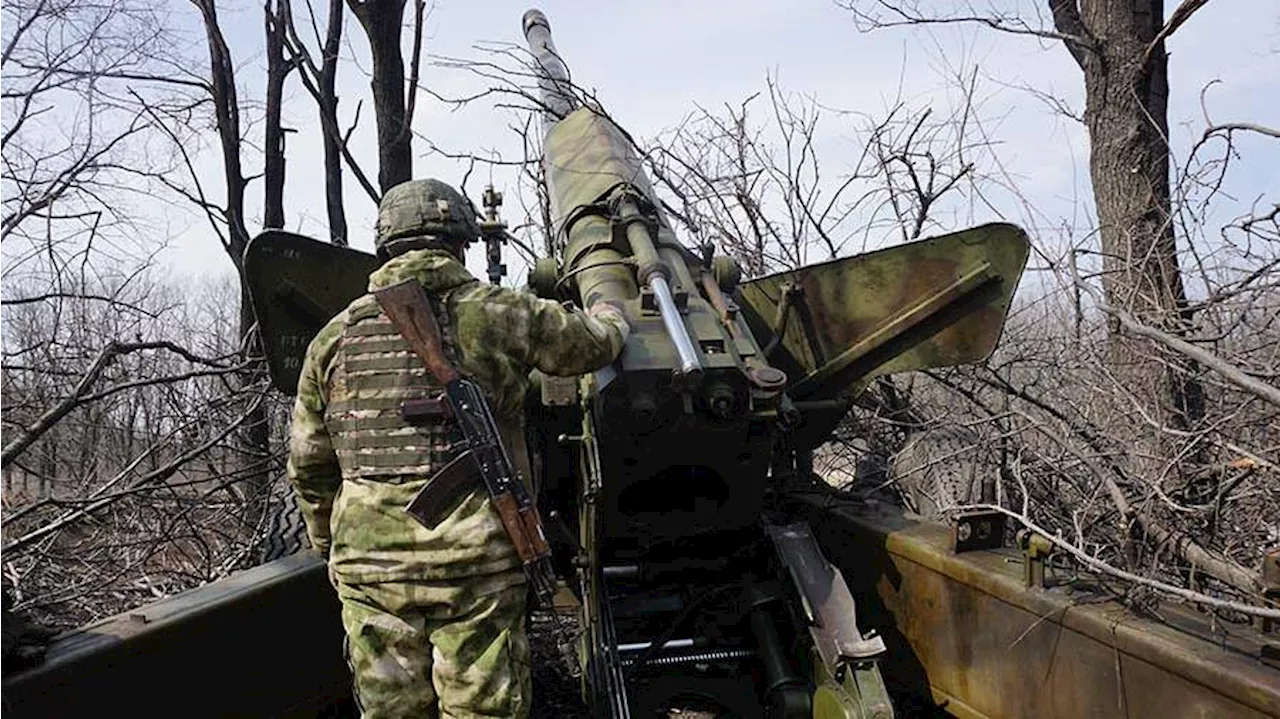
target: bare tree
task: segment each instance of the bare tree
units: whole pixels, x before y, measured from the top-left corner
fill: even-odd
[[[738,259],[749,276],[798,267],[817,259],[831,259],[882,245],[887,241],[919,239],[924,231],[945,226],[936,217],[942,205],[954,210],[980,186],[998,183],[992,169],[980,167],[991,158],[991,141],[981,133],[972,117],[972,76],[951,108],[912,107],[898,98],[881,114],[826,109],[815,100],[785,91],[773,78],[766,79],[766,90],[720,112],[699,109],[649,145],[647,157],[660,187],[671,195],[667,209],[697,239],[717,242],[722,250]],[[837,173],[816,150],[820,123],[837,123],[842,133],[857,139],[863,149]]]
[[[348,245],[346,216],[343,204],[342,172],[344,159],[370,197],[376,201],[379,194],[369,181],[346,147],[346,138],[341,132],[338,119],[338,98],[336,92],[336,80],[343,25],[343,0],[329,0],[326,29],[322,39],[311,0],[306,3],[312,32],[320,50],[321,60],[318,67],[312,53],[298,35],[289,0],[281,0],[281,16],[277,21],[284,34],[284,42],[294,65],[299,69],[300,80],[316,102],[323,137],[326,205],[330,240],[335,244]]]
[[[1168,135],[1168,73],[1165,42],[1204,2],[1185,0],[1166,23],[1163,16],[1163,0],[1143,0],[1137,3],[1100,0],[1050,0],[1051,25],[1011,15],[964,9],[948,15],[921,9],[918,3],[892,0],[842,1],[867,28],[945,23],[981,24],[1001,32],[1051,39],[1062,43],[1081,70],[1086,93],[1084,120],[1090,136],[1090,166],[1102,256],[1102,278],[1109,305],[1130,311],[1142,322],[1180,337],[1191,331],[1192,318],[1180,268],[1171,198]],[[1153,361],[1144,351],[1134,352],[1131,343],[1112,342],[1111,365],[1142,378],[1154,378],[1160,394],[1154,401],[1163,420],[1189,430],[1202,421],[1205,401],[1196,362],[1184,356],[1161,354]]]
[[[1275,137],[1275,130],[1246,122],[1218,124],[1207,119],[1204,135],[1184,160],[1175,159],[1169,140],[1167,42],[1205,2],[1185,0],[1166,19],[1162,0],[1122,3],[1099,0],[1052,0],[1043,16],[1026,17],[968,4],[946,11],[908,0],[842,1],[864,29],[964,24],[1060,43],[1080,68],[1087,102],[1081,120],[1088,132],[1096,229],[1038,239],[1044,294],[1022,298],[1004,345],[984,368],[938,373],[912,384],[914,407],[932,421],[982,428],[972,444],[998,449],[996,480],[1000,506],[1118,571],[1255,600],[1259,552],[1280,538],[1280,528],[1257,515],[1263,501],[1275,501],[1280,485],[1272,459],[1276,421],[1274,290],[1277,281],[1274,200],[1241,207],[1237,220],[1214,228],[1208,218],[1236,201],[1220,191],[1243,136]]]
[[[282,105],[285,82],[294,68],[293,63],[285,57],[286,30],[284,25],[288,20],[288,0],[268,0],[264,6],[266,39],[265,43],[267,64],[266,69],[265,120],[263,154],[264,195],[263,226],[269,228],[283,228],[285,222],[284,195],[286,168],[285,142],[287,130],[281,126]]]
[[[415,22],[411,69],[407,86],[401,47],[402,26],[406,0],[346,0],[364,30],[369,43],[372,60],[372,74],[371,85],[375,109],[379,154],[379,185],[382,192],[397,184],[412,179],[411,127],[414,111],[416,93],[405,91],[417,87],[426,0],[415,0]]]
[[[235,379],[247,366],[239,357],[232,285],[212,286],[198,307],[193,286],[163,286],[145,274],[92,284],[83,293],[116,296],[118,303],[26,303],[5,312],[4,417],[4,582],[20,609],[29,609],[56,626],[71,626],[121,610],[123,597],[141,601],[209,581],[250,563],[261,532],[239,489],[262,467],[246,466],[236,433],[266,400],[263,383],[248,387]],[[269,469],[279,469],[279,458],[271,458]]]
[[[262,179],[262,226],[283,226],[287,153],[281,121],[289,77],[299,77],[318,103],[325,146],[330,237],[345,243],[346,225],[341,189],[343,163],[375,202],[379,195],[346,146],[360,113],[344,133],[338,126],[336,82],[344,4],[331,1],[323,41],[309,2],[307,7],[320,57],[300,41],[289,0],[264,3],[266,84],[261,111],[264,130],[261,144],[246,136],[258,119],[256,100],[246,95],[214,1],[192,0],[204,32],[207,72],[173,48],[189,47],[167,23],[166,7],[148,0],[72,3],[36,0],[6,4],[3,42],[5,199],[0,235],[4,242],[4,369],[5,587],[16,592],[19,607],[38,609],[64,626],[123,608],[124,583],[147,582],[146,596],[157,596],[205,581],[255,560],[274,497],[270,480],[279,475],[280,407],[268,396],[249,303],[239,280],[208,307],[196,313],[190,285],[183,291],[157,279],[153,255],[164,246],[146,224],[159,203],[185,204],[201,214],[240,276],[243,254],[254,231],[253,182]],[[377,3],[356,10],[375,32],[377,105],[389,176],[407,180],[414,96],[407,97],[398,47],[377,40],[398,36],[405,3]],[[408,82],[417,85],[424,4],[416,3],[415,51]],[[206,174],[205,151],[219,158],[219,172]],[[94,566],[76,580],[69,567]],[[65,132],[47,131],[55,119]]]

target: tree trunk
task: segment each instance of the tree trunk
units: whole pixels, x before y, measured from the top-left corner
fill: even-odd
[[[250,238],[244,215],[244,198],[247,182],[243,174],[240,150],[240,118],[232,57],[220,27],[214,0],[194,0],[202,13],[210,52],[210,85],[223,161],[226,203],[222,213],[226,224],[224,247],[233,262],[240,280],[240,337],[246,354],[258,353],[257,345],[242,340],[253,330],[256,321],[243,277],[243,256]],[[248,419],[239,435],[246,448],[241,469],[246,474],[243,495],[246,501],[244,520],[248,526],[256,525],[271,482],[271,477],[263,460],[270,454],[266,407],[260,403]],[[256,383],[260,371],[248,370],[240,379],[244,387]]]
[[[1090,136],[1090,164],[1103,256],[1103,282],[1108,304],[1129,311],[1143,323],[1182,337],[1190,326],[1172,219],[1167,114],[1168,91],[1167,58],[1162,41],[1147,53],[1163,23],[1163,0],[1081,0],[1078,15],[1070,1],[1056,0],[1052,3],[1059,31],[1088,38],[1089,47],[1068,45],[1083,70],[1086,93],[1085,121]],[[1195,362],[1152,347],[1141,352],[1114,332],[1109,356],[1114,367],[1137,382],[1131,385],[1158,388],[1155,398],[1161,421],[1177,429],[1191,429],[1204,415],[1204,397]]]
[[[285,131],[281,124],[282,105],[284,84],[293,66],[284,56],[285,23],[288,19],[288,9],[283,0],[267,0],[264,4],[267,64],[264,141],[264,195],[263,228],[283,228],[285,223],[284,192],[286,174]],[[256,526],[267,505],[272,479],[267,469],[271,449],[269,420],[266,404],[259,404],[247,419],[241,434],[245,449],[243,468],[247,475],[245,524],[250,527]],[[253,355],[261,352],[260,340],[255,337],[250,343],[242,339],[256,329],[256,320],[247,286],[243,281],[243,268],[239,268],[242,275],[240,305],[240,335],[244,348]],[[241,379],[245,386],[250,386],[262,377],[260,371],[248,371]]]
[[[384,193],[393,186],[412,179],[411,134],[406,126],[405,71],[400,47],[402,24],[406,0],[348,0],[349,5],[364,29],[370,46],[372,61],[372,91],[374,99],[379,155],[379,189]]]
[[[336,73],[343,25],[343,0],[330,0],[327,31],[323,54],[319,83],[321,96],[319,109],[321,122],[324,129],[324,152],[326,203],[331,242],[336,245],[348,246],[348,232],[343,204],[341,142],[337,119]]]
[[[251,527],[257,524],[259,515],[266,505],[272,480],[269,468],[269,461],[271,449],[269,420],[266,402],[260,402],[245,421],[241,434],[245,449],[243,467],[247,475],[244,494],[247,500],[246,523]],[[241,282],[241,311],[240,316],[241,338],[253,330],[257,323],[246,284]],[[263,378],[263,371],[260,366],[256,369],[246,371],[241,380],[246,387],[255,384]],[[248,353],[261,354],[260,341],[256,339],[251,343],[245,343]],[[245,397],[245,402],[253,402],[257,398],[248,392]]]
[[[263,225],[267,228],[283,228],[285,223],[283,200],[286,167],[285,144],[285,132],[281,125],[282,100],[284,83],[291,69],[291,63],[286,61],[284,52],[286,9],[280,0],[267,0],[264,6],[265,15],[267,74],[266,80],[264,150],[264,200]]]

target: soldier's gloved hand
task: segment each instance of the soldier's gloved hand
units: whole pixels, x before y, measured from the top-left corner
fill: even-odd
[[[606,321],[619,327],[624,344],[631,331],[631,327],[621,303],[609,300],[599,300],[588,309],[587,314],[592,317]]]

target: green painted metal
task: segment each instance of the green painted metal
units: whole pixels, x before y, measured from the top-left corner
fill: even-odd
[[[752,332],[767,349],[778,333],[782,336],[766,359],[794,378],[788,392],[798,401],[856,397],[874,377],[893,373],[981,361],[994,350],[1029,252],[1029,242],[1023,230],[1008,224],[990,224],[968,230],[784,272],[746,282],[741,286],[739,299]]]
[[[813,719],[892,719],[895,715],[890,696],[877,662],[869,661],[849,665],[837,676],[827,670],[820,660],[815,658],[813,663],[815,668],[815,688],[813,696]]]
[[[844,572],[858,601],[860,623],[879,632],[890,648],[880,669],[902,716],[931,715],[921,707],[935,703],[958,717],[1221,717],[1280,717],[1280,670],[1258,659],[1267,637],[1246,625],[1213,625],[1207,617],[1175,608],[1163,608],[1158,616],[1140,617],[1103,595],[1064,587],[1049,590],[1025,588],[1017,552],[1005,549],[951,554],[947,527],[905,517],[899,510],[840,502],[826,494],[797,497],[791,515],[811,521],[828,557]],[[72,632],[55,641],[43,666],[5,678],[1,695],[5,717],[181,714],[185,716],[313,716],[326,705],[344,700],[349,680],[341,660],[338,610],[319,559],[306,553],[274,562]],[[815,716],[852,716],[849,681],[823,682],[815,698]],[[874,687],[864,688],[862,696],[875,697]]]
[[[602,301],[624,308],[633,328],[618,361],[597,377],[584,378],[579,407],[560,401],[528,423],[544,436],[538,456],[562,469],[542,503],[575,520],[581,541],[561,551],[577,554],[584,599],[590,693],[597,703],[617,702],[625,683],[616,660],[615,640],[643,641],[655,616],[629,616],[614,625],[598,571],[601,565],[643,564],[680,566],[692,541],[706,557],[723,556],[759,525],[768,486],[804,468],[805,448],[824,440],[849,404],[829,400],[852,398],[877,374],[976,361],[993,349],[1029,250],[1026,236],[1012,225],[993,225],[742,283],[736,265],[707,251],[697,255],[680,245],[645,172],[641,153],[624,130],[597,106],[560,98],[567,111],[545,119],[544,160],[556,256],[541,262],[529,281],[537,293],[587,309]],[[327,319],[362,292],[373,258],[276,231],[255,239],[245,260],[276,386],[291,392],[305,345]],[[831,696],[877,707],[872,667],[830,676]],[[526,15],[525,30],[548,36],[530,48],[554,65],[545,16]],[[588,429],[568,447],[546,428],[576,419]],[[701,617],[719,634],[734,635],[737,618],[722,611]],[[694,581],[713,583],[735,579],[705,573]],[[663,593],[670,588],[654,585],[637,591]],[[609,714],[626,717],[625,705]]]
[[[268,230],[255,237],[247,247],[244,259],[244,273],[262,338],[273,386],[280,391],[291,395],[295,393],[304,355],[308,344],[325,323],[366,291],[368,276],[380,264],[373,254],[318,241],[302,235],[281,230]]]
[[[790,509],[811,522],[828,558],[845,572],[858,603],[860,624],[876,630],[889,646],[882,668],[901,714],[935,704],[957,717],[1041,717],[1047,719],[1085,717],[1280,717],[1280,669],[1261,660],[1265,645],[1276,640],[1245,624],[1224,624],[1188,608],[1165,604],[1157,613],[1140,616],[1114,600],[1115,594],[1084,574],[1049,589],[1025,587],[1020,553],[1012,548],[953,553],[948,527],[911,518],[899,509],[836,498],[827,491],[796,495]]]
[[[308,552],[287,557],[96,623],[55,639],[43,664],[20,674],[5,676],[0,694],[4,717],[23,718],[114,716],[252,717],[313,717],[349,702],[350,677],[342,657],[340,610],[320,558]]]

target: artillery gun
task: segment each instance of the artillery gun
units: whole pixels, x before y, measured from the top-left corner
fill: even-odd
[[[584,378],[541,377],[527,411],[528,446],[560,575],[580,617],[583,695],[595,717],[645,716],[693,701],[739,717],[884,717],[912,714],[903,701],[941,704],[963,716],[1081,716],[1116,707],[1109,681],[1138,708],[1143,700],[1133,685],[1179,696],[1189,712],[1239,706],[1264,713],[1280,704],[1273,673],[1237,658],[1205,659],[1202,645],[1146,625],[1120,639],[1106,609],[1076,609],[1020,582],[998,549],[1002,533],[976,520],[947,530],[905,519],[902,513],[835,502],[813,472],[813,457],[871,380],[886,374],[979,361],[993,351],[1029,251],[1027,237],[1017,226],[994,224],[763,277],[745,278],[731,258],[682,246],[646,176],[640,150],[604,110],[575,97],[544,14],[527,12],[522,26],[539,76],[547,180],[557,249],[530,270],[529,291],[584,308],[606,301],[624,307],[634,330],[616,364]],[[316,639],[337,634],[337,610],[316,558],[293,556],[86,631],[53,664],[4,684],[37,708],[80,706],[57,692],[70,683],[89,696],[122,696],[109,680],[130,666],[135,675],[173,676],[179,661],[227,634],[249,636],[258,650],[218,676],[236,688],[194,713],[306,715],[341,698],[346,685],[337,646]],[[324,323],[364,291],[375,257],[282,231],[267,231],[251,243],[244,263],[275,387],[292,394],[307,344]],[[500,195],[487,191],[484,229],[491,282],[502,276]],[[1114,666],[1138,656],[1140,671],[1116,672]],[[292,671],[260,677],[287,662]],[[1025,554],[1029,577],[1038,555]],[[141,657],[122,662],[122,649]]]
[[[550,508],[569,525],[562,553],[573,556],[583,609],[585,670],[591,706],[598,716],[646,715],[686,694],[701,695],[743,717],[769,707],[772,716],[809,716],[815,688],[870,716],[891,714],[888,696],[876,666],[885,644],[858,627],[852,597],[839,572],[830,568],[805,523],[789,523],[777,495],[811,480],[811,455],[868,380],[885,371],[976,361],[992,351],[1028,251],[1025,237],[1016,227],[998,225],[744,283],[732,257],[693,253],[679,243],[629,136],[602,109],[576,99],[544,14],[532,9],[522,23],[540,81],[545,171],[559,256],[538,261],[529,283],[539,295],[589,308],[598,301],[623,305],[635,328],[615,368],[568,384],[547,377],[537,428]]]
[[[787,490],[812,486],[812,456],[869,381],[879,374],[981,360],[994,348],[1028,251],[1027,237],[1012,225],[993,225],[744,282],[734,259],[682,247],[645,172],[641,152],[604,110],[576,99],[543,13],[527,12],[523,26],[541,86],[544,162],[557,253],[534,264],[527,284],[537,295],[589,309],[600,301],[623,307],[634,328],[616,364],[587,377],[539,377],[540,396],[531,402],[527,425],[541,502],[560,567],[581,608],[586,698],[596,716],[644,716],[694,695],[737,715],[810,716],[816,700],[830,716],[890,716],[893,709],[877,664],[887,652],[883,640],[858,625],[853,597],[840,572],[827,562],[808,525],[787,513]],[[276,385],[286,391],[295,386],[302,350],[319,326],[361,292],[373,259],[277,231],[257,238],[245,259]],[[491,281],[501,273],[498,195],[486,192],[486,228]],[[315,279],[328,278],[328,294]]]

